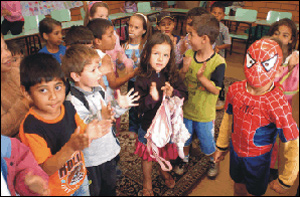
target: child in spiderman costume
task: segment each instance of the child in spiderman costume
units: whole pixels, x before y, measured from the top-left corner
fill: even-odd
[[[247,192],[253,195],[263,195],[267,189],[270,170],[271,155],[277,134],[283,143],[281,147],[283,150],[285,162],[279,165],[279,175],[278,179],[271,182],[269,187],[279,193],[285,193],[293,184],[297,176],[299,169],[299,130],[296,123],[293,119],[291,109],[284,95],[281,87],[278,83],[274,83],[274,79],[282,62],[282,50],[275,40],[267,39],[261,39],[252,44],[247,51],[244,68],[246,80],[236,82],[230,86],[227,94],[225,106],[226,110],[221,124],[218,138],[216,143],[217,149],[214,159],[216,163],[224,159],[228,147],[230,147],[230,175],[234,182],[234,194],[240,196],[247,195]]]

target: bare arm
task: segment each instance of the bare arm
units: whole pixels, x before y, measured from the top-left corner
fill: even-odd
[[[204,62],[202,67],[199,70],[197,74],[197,77],[198,79],[206,89],[208,91],[211,93],[216,94],[214,95],[219,95],[220,90],[217,88],[216,87],[210,80],[206,78],[203,74],[206,68],[206,64],[208,63]]]

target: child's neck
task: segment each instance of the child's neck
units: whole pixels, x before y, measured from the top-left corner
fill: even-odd
[[[214,49],[213,51],[212,45],[208,45],[210,46],[204,47],[204,49],[198,50],[196,54],[196,60],[199,62],[203,62],[210,58],[214,53]]]
[[[134,38],[130,39],[129,45],[130,44],[140,44],[142,39],[142,37],[138,37]]]
[[[55,112],[51,113],[47,113],[38,109],[36,106],[33,106],[33,111],[34,109],[35,113],[42,117],[43,119],[48,120],[54,120],[56,119],[61,115],[62,111],[61,107]]]
[[[265,94],[269,92],[273,89],[274,85],[274,81],[269,82],[267,85],[261,87],[255,88],[257,87],[253,87],[248,84],[248,81],[246,84],[246,91],[249,93],[253,95],[261,95]]]
[[[51,53],[57,53],[59,50],[59,46],[58,45],[47,42],[46,44],[47,50]]]

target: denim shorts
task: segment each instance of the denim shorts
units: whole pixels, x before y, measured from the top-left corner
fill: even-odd
[[[89,188],[89,184],[87,176],[86,175],[85,179],[82,184],[79,188],[79,189],[76,190],[75,193],[74,193],[70,196],[90,196]]]
[[[213,154],[216,150],[216,147],[214,137],[214,121],[206,122],[199,122],[191,120],[184,118],[184,123],[186,127],[191,135],[191,137],[186,141],[185,146],[189,146],[192,142],[192,137],[194,132],[195,132],[200,142],[200,146],[201,150],[205,155],[209,155]]]

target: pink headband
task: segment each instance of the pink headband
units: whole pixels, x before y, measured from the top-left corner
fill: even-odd
[[[147,18],[144,14],[140,13],[134,13],[142,16],[143,16],[147,24]]]

